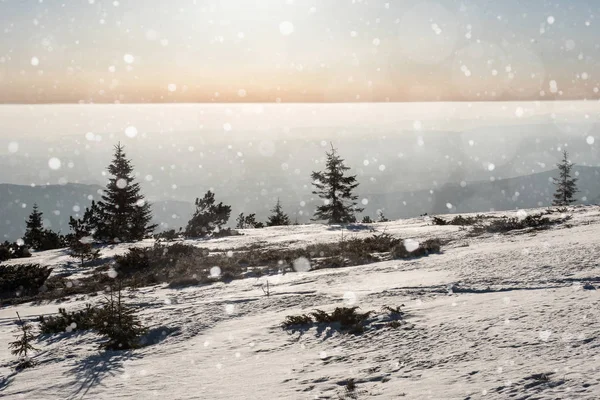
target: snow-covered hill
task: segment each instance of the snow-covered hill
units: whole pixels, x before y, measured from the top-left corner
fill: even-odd
[[[378,231],[420,241],[435,237],[448,240],[441,253],[418,259],[385,261],[368,265],[246,279],[174,290],[162,285],[127,291],[127,301],[138,308],[141,317],[159,343],[131,352],[98,352],[95,333],[74,333],[42,338],[35,342],[37,367],[15,374],[10,367],[13,359],[5,345],[16,334],[15,312],[32,321],[39,315],[55,313],[60,306],[72,309],[99,301],[99,296],[76,296],[67,301],[13,306],[0,309],[0,396],[7,399],[285,399],[345,399],[344,385],[351,378],[357,383],[356,398],[419,399],[599,398],[600,386],[600,296],[597,290],[584,289],[584,284],[600,285],[600,208],[591,206],[570,209],[574,219],[548,230],[470,237],[457,226],[432,226],[424,217],[371,225]],[[337,306],[356,305],[364,311],[403,304],[413,329],[383,329],[357,336],[311,330],[299,335],[282,330],[281,324],[286,315],[305,313],[317,308],[329,311]],[[274,248],[340,240],[342,231],[319,224],[243,231],[243,236],[187,243],[211,249],[236,249],[256,242]],[[56,273],[85,273],[67,265],[71,261],[64,250],[38,253],[26,261],[53,265]],[[103,258],[125,252],[127,244],[104,249]],[[344,236],[371,236],[370,230],[343,231]],[[268,278],[272,296],[266,297],[261,287]]]

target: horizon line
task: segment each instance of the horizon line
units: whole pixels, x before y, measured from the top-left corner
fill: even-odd
[[[600,96],[597,98],[555,99],[532,99],[490,100],[430,100],[408,101],[355,101],[321,102],[300,101],[282,102],[261,101],[247,102],[240,101],[232,102],[164,102],[64,102],[41,102],[37,103],[17,102],[0,102],[0,107],[5,106],[42,106],[65,105],[112,105],[116,106],[121,105],[202,105],[252,105],[256,104],[267,105],[317,105],[315,104],[330,105],[354,104],[358,105],[371,104],[416,104],[439,103],[538,103],[554,103],[577,102],[600,102]]]

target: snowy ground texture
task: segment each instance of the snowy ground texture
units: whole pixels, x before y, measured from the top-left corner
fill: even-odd
[[[584,284],[600,287],[600,207],[570,208],[573,220],[548,230],[470,237],[457,226],[432,226],[423,218],[373,224],[374,228],[407,239],[423,240],[434,237],[451,240],[440,254],[413,260],[388,261],[362,266],[269,276],[272,295],[266,298],[261,287],[264,277],[175,290],[161,285],[127,292],[128,302],[138,307],[142,320],[161,342],[132,352],[98,352],[94,333],[74,333],[42,338],[37,341],[36,367],[16,374],[11,368],[13,360],[6,346],[16,331],[15,310],[28,319],[57,312],[58,307],[73,309],[98,300],[100,296],[72,298],[67,301],[5,307],[0,312],[0,397],[7,399],[312,399],[345,399],[344,384],[351,378],[358,384],[354,398],[411,399],[592,399],[600,398],[600,294]],[[316,308],[328,310],[353,303],[365,311],[404,304],[412,330],[386,328],[358,336],[313,330],[292,334],[279,327],[286,315],[309,312]],[[243,236],[193,243],[211,249],[240,247],[259,241],[269,246],[301,246],[312,242],[340,240],[341,231],[320,225],[245,230]],[[41,252],[29,260],[55,265],[58,272],[68,258],[62,251]],[[104,250],[105,258],[126,250],[126,245]],[[344,231],[344,235],[370,235],[370,231],[351,232]]]

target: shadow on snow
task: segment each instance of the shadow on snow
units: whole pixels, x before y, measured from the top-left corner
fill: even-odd
[[[141,356],[129,351],[105,351],[107,352],[98,353],[91,355],[75,365],[68,372],[69,375],[73,375],[76,388],[68,399],[84,398],[90,389],[101,384],[105,378],[115,376],[122,372],[124,362],[130,360],[141,358]]]

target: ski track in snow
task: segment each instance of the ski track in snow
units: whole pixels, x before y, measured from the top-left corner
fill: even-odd
[[[7,344],[16,332],[15,311],[31,321],[41,314],[55,313],[60,306],[72,310],[102,297],[75,296],[65,301],[0,308],[0,397],[8,399],[284,399],[337,399],[344,395],[344,383],[352,377],[357,384],[358,398],[405,399],[597,399],[600,392],[600,298],[597,290],[583,290],[583,283],[600,284],[600,211],[599,207],[572,207],[573,220],[548,230],[470,237],[456,226],[431,226],[422,217],[371,225],[375,230],[418,240],[436,237],[450,241],[439,254],[412,260],[388,261],[362,266],[269,276],[272,295],[266,298],[261,287],[267,277],[172,290],[162,285],[126,291],[127,302],[139,308],[141,318],[157,343],[132,352],[99,352],[95,333],[76,333],[41,337],[35,344],[37,367],[15,374]],[[309,312],[317,307],[327,310],[347,304],[346,293],[352,293],[362,311],[403,304],[414,330],[384,329],[355,336],[311,329],[301,334],[284,331],[279,327],[286,315]],[[242,231],[244,236],[185,242],[218,251],[243,247],[260,241],[269,246],[303,246],[310,243],[341,240],[342,231],[334,227],[307,225]],[[70,274],[74,279],[84,273],[63,250],[38,253],[26,261],[56,266],[53,273]],[[102,257],[108,259],[132,246],[124,244],[103,249]],[[372,235],[369,230],[343,231],[344,237]],[[151,246],[150,240],[135,246]]]

